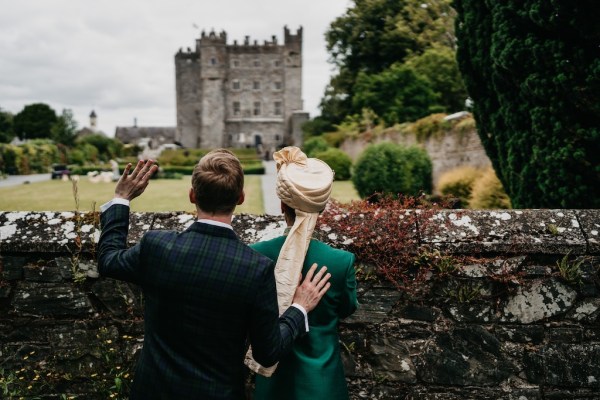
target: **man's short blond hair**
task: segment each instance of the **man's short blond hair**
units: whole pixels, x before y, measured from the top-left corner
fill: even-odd
[[[241,164],[237,157],[231,151],[224,149],[216,149],[203,156],[195,167],[192,178],[192,188],[194,192],[196,200],[196,204],[202,211],[214,214],[227,214],[233,212],[243,192],[244,182],[244,176]]]

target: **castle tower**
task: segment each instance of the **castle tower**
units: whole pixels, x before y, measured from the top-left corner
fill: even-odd
[[[294,34],[284,27],[284,43],[279,45],[275,36],[261,44],[247,36],[239,43],[227,44],[227,36],[225,32],[217,34],[213,31],[207,34],[203,30],[194,50],[180,51],[175,55],[177,104],[177,138],[185,147],[205,148],[228,147],[255,147],[259,150],[269,150],[289,144],[301,145],[302,136],[299,127],[308,114],[302,112],[302,82],[302,27]]]
[[[89,114],[90,122],[90,127],[92,130],[96,130],[97,128],[97,116],[94,110],[92,110],[90,116]]]

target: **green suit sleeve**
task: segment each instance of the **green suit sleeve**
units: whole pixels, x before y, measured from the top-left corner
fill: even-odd
[[[342,298],[339,305],[338,314],[342,319],[347,317],[356,311],[358,307],[357,295],[356,288],[357,287],[355,273],[354,264],[355,258],[354,254],[351,254],[349,260],[346,270],[346,276],[345,280],[346,284],[344,292],[343,290]]]

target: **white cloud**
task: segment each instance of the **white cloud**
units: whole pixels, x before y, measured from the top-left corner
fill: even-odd
[[[350,0],[254,0],[221,0],[215,3],[187,0],[104,0],[100,2],[81,0],[18,0],[6,4],[0,17],[0,108],[17,113],[28,103],[45,102],[59,113],[64,108],[71,108],[80,126],[88,126],[88,115],[93,108],[98,115],[99,129],[113,136],[115,127],[131,125],[136,117],[140,126],[175,126],[175,98],[174,55],[180,47],[193,47],[201,29],[228,32],[228,42],[242,41],[246,35],[261,42],[276,35],[281,44],[284,24],[293,31],[300,26],[304,27],[303,58],[304,65],[303,86],[304,107],[314,116],[318,112],[318,104],[333,67],[327,63],[324,34],[330,23],[351,5]]]

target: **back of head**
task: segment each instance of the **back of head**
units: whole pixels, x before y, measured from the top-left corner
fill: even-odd
[[[196,204],[202,211],[213,214],[229,214],[233,212],[243,193],[244,177],[242,166],[236,156],[231,152],[225,149],[216,149],[203,156],[195,167],[192,178],[192,188],[194,192],[196,200]]]

